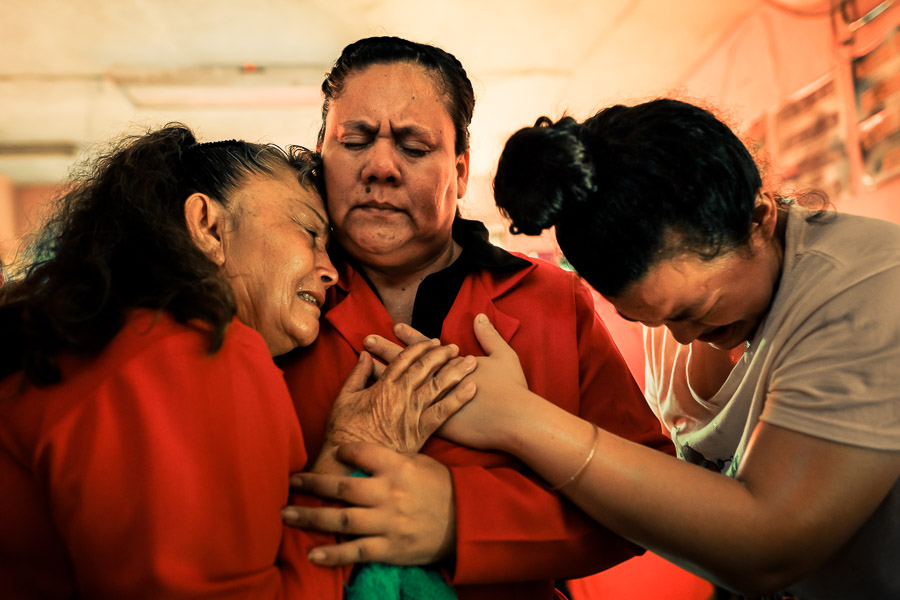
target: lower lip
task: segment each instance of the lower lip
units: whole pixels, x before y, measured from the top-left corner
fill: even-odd
[[[360,206],[357,209],[369,214],[376,215],[388,215],[401,213],[402,211],[399,209],[391,207]]]
[[[304,304],[316,309],[317,310],[319,310],[319,304],[311,302],[303,298],[298,296],[298,299]]]

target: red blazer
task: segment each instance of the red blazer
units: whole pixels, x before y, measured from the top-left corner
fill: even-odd
[[[543,261],[531,261],[530,265],[516,272],[482,271],[467,277],[443,325],[441,341],[459,345],[461,354],[484,355],[473,334],[473,316],[484,311],[519,355],[531,390],[556,404],[626,438],[672,452],[672,448],[594,309],[590,290],[578,277]],[[578,577],[610,567],[634,555],[641,550],[596,524],[517,461],[504,454],[471,450],[433,437],[422,450],[449,467],[454,482],[457,528],[456,558],[452,581],[460,598],[553,598],[553,580]],[[363,277],[348,266],[343,269],[335,304],[327,313],[316,343],[289,357],[282,365],[302,425],[308,454],[315,456],[322,444],[328,411],[345,378],[355,364],[365,336],[375,333],[394,340],[391,318]]]
[[[342,582],[339,572],[312,566],[305,557],[312,544],[334,543],[332,537],[282,527],[280,510],[288,501],[288,475],[304,467],[307,454],[282,377],[259,334],[236,321],[231,324],[222,350],[209,356],[205,336],[166,317],[139,310],[97,359],[66,359],[62,383],[14,395],[21,376],[13,375],[0,382],[0,596],[7,599],[97,598],[162,599],[213,597],[220,599],[304,598],[341,598]]]

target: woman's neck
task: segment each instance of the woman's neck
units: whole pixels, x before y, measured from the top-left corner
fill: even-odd
[[[461,255],[463,249],[452,239],[437,253],[426,260],[412,265],[406,264],[388,268],[361,264],[360,268],[377,291],[385,307],[395,323],[411,323],[414,305],[419,285],[429,275],[447,268]]]

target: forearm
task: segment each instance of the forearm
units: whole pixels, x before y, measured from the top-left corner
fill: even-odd
[[[591,516],[616,533],[701,575],[724,586],[744,591],[772,590],[796,579],[808,565],[793,552],[810,544],[796,537],[807,531],[794,523],[797,515],[782,515],[768,508],[752,489],[737,481],[615,436],[600,430],[593,459],[576,480],[563,487],[562,492]],[[518,404],[524,417],[506,419],[497,440],[504,450],[518,456],[551,484],[563,483],[584,463],[594,436],[592,425],[544,401],[529,392],[523,392]]]
[[[586,515],[565,498],[550,490],[539,478],[510,466],[485,468],[473,465],[452,468],[457,519],[456,534],[454,584],[506,583],[543,579],[582,577],[625,561],[641,551],[636,545],[611,532]]]

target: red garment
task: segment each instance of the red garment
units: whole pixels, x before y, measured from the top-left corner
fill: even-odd
[[[516,272],[483,270],[467,276],[443,325],[441,341],[459,345],[461,354],[484,355],[473,334],[474,316],[483,311],[517,352],[532,390],[550,401],[628,439],[670,451],[671,447],[594,309],[590,289],[574,275],[540,260],[530,265]],[[552,580],[576,577],[605,569],[634,555],[640,549],[602,528],[547,487],[520,463],[505,454],[476,451],[433,437],[422,450],[449,467],[453,478],[457,526],[456,560],[452,581],[461,600],[477,598],[554,598]],[[282,365],[304,432],[307,452],[313,455],[321,448],[327,414],[346,376],[356,362],[365,336],[374,333],[393,339],[391,318],[363,277],[348,266],[341,274],[336,305],[327,313],[316,344],[290,356]]]
[[[64,598],[141,598],[340,598],[342,582],[339,572],[312,566],[305,557],[310,547],[334,540],[283,527],[279,511],[288,501],[288,474],[303,469],[306,459],[302,438],[283,380],[258,333],[236,321],[231,324],[223,348],[212,356],[206,352],[206,335],[146,311],[139,311],[96,359],[64,359],[61,384],[14,394],[21,378],[17,373],[0,382],[0,595],[5,599]]]

